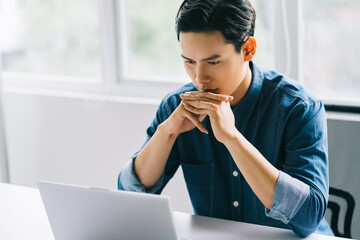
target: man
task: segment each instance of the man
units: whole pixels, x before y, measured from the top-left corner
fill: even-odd
[[[187,0],[180,7],[176,22],[176,29],[180,43],[185,67],[192,83],[187,84],[167,95],[160,105],[155,118],[147,131],[148,139],[142,148],[122,170],[119,176],[119,189],[156,193],[160,193],[181,164],[188,190],[195,213],[201,215],[246,222],[291,229],[300,236],[304,237],[314,232],[333,235],[324,217],[328,198],[327,139],[325,110],[322,103],[314,98],[298,83],[275,72],[259,68],[252,60],[255,54],[257,46],[254,37],[255,11],[248,0]]]

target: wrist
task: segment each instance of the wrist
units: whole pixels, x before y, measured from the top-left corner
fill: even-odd
[[[167,121],[165,121],[159,125],[157,129],[158,132],[162,135],[169,139],[174,138],[176,139],[178,135],[178,134],[171,131],[171,127],[169,125]]]
[[[241,141],[242,135],[238,130],[238,129],[235,128],[227,134],[223,141],[223,144],[228,147],[235,142]]]

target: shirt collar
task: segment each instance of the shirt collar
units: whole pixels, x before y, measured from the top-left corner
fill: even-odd
[[[236,116],[236,118],[240,120],[245,122],[253,109],[254,109],[262,87],[263,81],[264,76],[261,70],[256,64],[251,61],[250,60],[249,65],[249,66],[252,72],[252,77],[250,86],[244,97],[240,102],[239,104],[234,107],[233,111]]]

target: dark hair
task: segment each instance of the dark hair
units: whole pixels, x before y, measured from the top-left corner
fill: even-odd
[[[249,0],[184,0],[180,7],[176,17],[176,31],[178,40],[179,40],[180,32],[209,32],[220,31],[226,40],[226,42],[233,44],[237,52],[240,52],[243,43],[246,37],[254,36],[256,13]]]

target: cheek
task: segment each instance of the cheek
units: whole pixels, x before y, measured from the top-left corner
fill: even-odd
[[[195,79],[195,70],[191,67],[186,64],[184,64],[185,69],[189,77],[193,80]]]
[[[238,61],[233,61],[233,62],[230,68],[229,69],[228,74],[229,78],[232,78],[234,82],[235,83],[236,83],[242,79],[244,78],[244,74],[246,71],[245,72],[243,68],[244,68],[243,64],[242,64]]]
[[[224,94],[231,94],[238,85],[241,78],[241,76],[239,76],[239,71],[240,67],[236,64],[230,64],[218,71],[216,74],[218,82],[224,90]]]
[[[231,83],[231,78],[233,70],[234,69],[229,68],[229,66],[228,65],[224,65],[222,66],[211,73],[213,78],[214,79],[219,83],[225,84],[223,85],[226,86],[227,86],[230,81]]]

